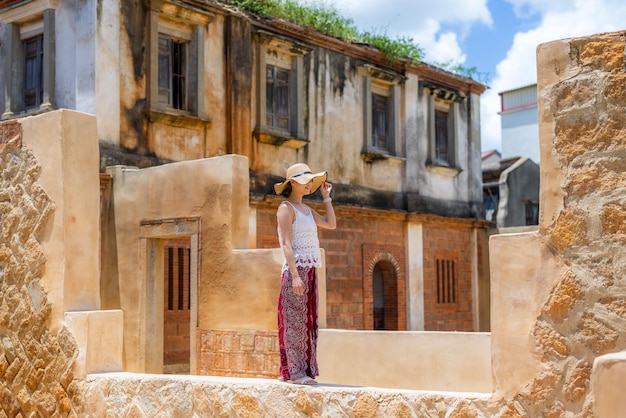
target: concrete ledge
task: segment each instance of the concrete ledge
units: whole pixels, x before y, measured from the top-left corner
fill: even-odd
[[[106,411],[106,417],[148,417],[157,416],[180,417],[204,416],[259,417],[377,417],[448,416],[455,411],[463,416],[482,416],[462,414],[482,410],[488,410],[491,394],[479,393],[432,392],[384,389],[326,384],[320,378],[318,386],[303,386],[267,379],[237,378],[202,376],[156,375],[124,373],[90,374],[84,381],[75,381],[84,397],[80,404],[83,409],[76,411],[79,416],[104,416],[101,411]]]
[[[78,343],[79,351],[75,371],[75,378],[84,378],[87,374],[97,372],[114,372],[122,370],[123,328],[123,312],[119,310],[67,312],[65,316],[65,322],[68,328]]]
[[[595,358],[592,373],[592,388],[595,398],[594,410],[595,416],[605,418],[618,418],[623,417],[626,410],[626,397],[624,397],[624,385],[626,382],[626,352],[612,353]]]
[[[360,331],[320,329],[318,345],[318,361],[322,378],[329,382],[362,386],[374,386],[398,389],[427,390],[471,392],[492,392],[491,355],[491,334],[474,332],[371,331]]]

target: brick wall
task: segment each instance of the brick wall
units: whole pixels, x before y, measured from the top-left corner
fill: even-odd
[[[327,273],[327,324],[329,328],[362,330],[374,329],[373,296],[373,279],[374,269],[377,264],[385,279],[385,329],[406,330],[407,324],[406,319],[406,218],[404,214],[349,207],[335,206],[339,227],[333,231],[319,229],[320,245],[325,249]],[[437,218],[436,222],[424,223],[425,324],[426,330],[442,330],[473,331],[471,275],[471,228],[455,219]],[[257,202],[257,248],[278,248],[275,211],[281,199],[276,199],[270,202]],[[456,279],[456,304],[443,304],[436,302],[436,259],[454,260]],[[313,208],[323,213],[322,207],[311,204]]]
[[[278,336],[277,331],[229,330],[197,330],[198,360],[197,373],[201,375],[253,377],[277,378],[280,364]]]
[[[471,229],[445,224],[430,224],[423,227],[424,255],[424,313],[425,331],[473,331],[471,272]],[[455,279],[441,284],[442,279],[450,278],[451,275]],[[453,298],[448,294],[451,286],[455,292]],[[454,298],[453,304],[449,301]]]

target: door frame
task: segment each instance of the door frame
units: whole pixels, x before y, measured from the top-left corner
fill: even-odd
[[[196,333],[198,313],[198,305],[197,300],[201,261],[200,254],[201,218],[173,218],[157,220],[142,221],[140,235],[140,265],[144,268],[145,278],[144,309],[140,310],[145,313],[140,337],[140,343],[143,348],[144,360],[144,371],[148,373],[163,374],[164,308],[164,241],[171,238],[184,237],[190,238],[190,317],[190,374],[195,374],[197,361],[196,344]]]

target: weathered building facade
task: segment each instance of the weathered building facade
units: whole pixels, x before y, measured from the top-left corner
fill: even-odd
[[[305,162],[315,170],[327,170],[333,187],[333,202],[340,222],[337,230],[320,232],[326,256],[326,310],[328,327],[351,329],[489,331],[489,273],[482,204],[480,141],[480,96],[486,86],[422,63],[398,60],[391,64],[381,52],[367,45],[347,43],[281,20],[261,19],[217,2],[187,0],[100,1],[34,0],[30,1],[0,1],[0,36],[3,42],[0,108],[4,120],[32,115],[52,109],[67,108],[95,115],[100,146],[102,205],[101,296],[103,309],[125,309],[124,284],[132,280],[118,263],[120,238],[113,235],[116,172],[109,167],[118,165],[146,167],[231,154],[246,156],[249,166],[249,211],[238,222],[249,226],[248,239],[237,239],[233,248],[277,248],[275,211],[280,200],[271,189],[292,162]],[[164,306],[191,310],[195,291],[191,274],[209,264],[188,258],[186,239],[175,236],[164,250]],[[184,326],[164,327],[173,341],[190,341]],[[154,190],[141,198],[158,206],[153,194],[173,194],[171,190]],[[174,342],[169,357],[175,357],[186,351]],[[227,329],[207,326],[206,331],[235,335]],[[168,316],[175,323],[188,317],[183,313]],[[321,210],[314,195],[310,205]],[[187,174],[181,181],[198,182]]]

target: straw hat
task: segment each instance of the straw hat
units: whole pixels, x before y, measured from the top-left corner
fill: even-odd
[[[312,172],[308,165],[303,163],[298,163],[291,166],[287,169],[285,182],[274,184],[274,189],[277,194],[281,194],[284,189],[290,180],[293,180],[301,184],[306,184],[312,180],[312,184],[311,193],[313,193],[327,180],[327,172],[312,173]]]

